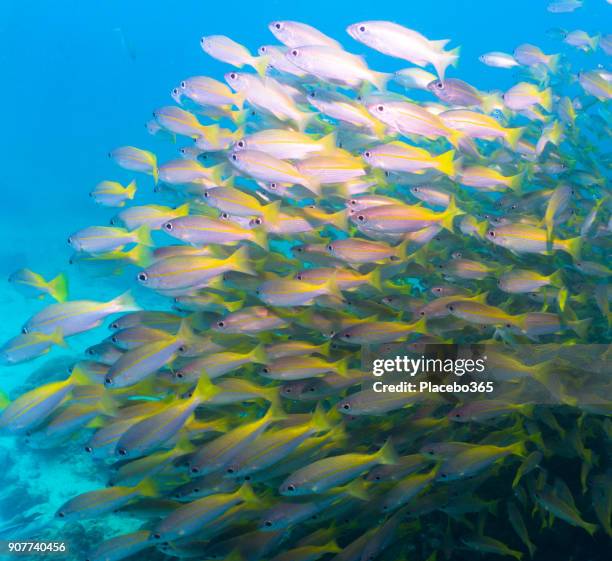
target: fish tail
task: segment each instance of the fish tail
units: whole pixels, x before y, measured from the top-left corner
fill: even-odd
[[[223,304],[227,311],[230,312],[235,312],[242,308],[244,304],[244,299],[240,299],[240,300],[229,302],[224,302]]]
[[[151,231],[148,225],[144,224],[135,230],[136,243],[147,246],[155,246],[151,236]]]
[[[173,213],[175,217],[181,217],[189,215],[189,212],[190,208],[189,203],[184,203],[184,204],[177,207],[175,208]]]
[[[379,464],[386,465],[394,465],[398,463],[399,459],[397,454],[392,444],[391,438],[388,438],[384,445],[375,455],[377,460]]]
[[[486,221],[480,221],[476,223],[476,227],[475,228],[479,236],[483,239],[484,239],[488,230],[488,222]]]
[[[344,492],[351,497],[366,501],[370,498],[367,492],[367,485],[364,479],[359,478],[354,480],[343,488]]]
[[[568,327],[574,331],[581,339],[586,339],[589,328],[593,318],[586,318],[582,320],[568,321],[567,323]]]
[[[10,403],[11,402],[9,398],[5,392],[0,390],[0,411],[4,410]]]
[[[240,497],[244,502],[251,505],[256,506],[260,505],[261,503],[260,499],[257,497],[249,483],[245,483],[236,491],[236,495]]]
[[[371,83],[380,91],[385,91],[387,88],[387,84],[394,74],[379,72],[372,72],[371,79]]]
[[[264,206],[262,209],[264,219],[267,224],[274,225],[278,223],[281,205],[281,201],[276,201]]]
[[[228,261],[232,268],[232,270],[253,276],[256,276],[256,273],[251,266],[248,251],[246,247],[242,246],[231,255],[228,259]]]
[[[552,105],[553,101],[551,88],[546,88],[541,94],[540,104],[548,113],[552,112]]]
[[[126,191],[126,195],[130,200],[133,199],[136,193],[137,185],[135,180],[132,180],[128,185],[125,190]]]
[[[340,553],[342,550],[334,539],[330,540],[326,545],[321,546],[321,550],[323,550],[327,553]]]
[[[509,177],[508,186],[511,190],[518,194],[521,190],[524,178],[525,178],[525,170],[513,176]]]
[[[143,245],[137,245],[130,250],[127,254],[128,259],[139,266],[139,267],[144,268],[148,267],[153,261],[153,257],[150,248]]]
[[[49,293],[55,300],[59,302],[63,302],[67,299],[68,295],[68,282],[67,277],[63,272],[56,277],[48,282]]]
[[[197,384],[193,392],[193,396],[198,402],[203,403],[207,401],[215,395],[221,392],[211,381],[209,377],[204,374],[200,374]]]
[[[527,451],[524,442],[521,441],[514,444],[510,445],[507,449],[510,454],[515,455],[522,457],[524,457],[527,455]]]
[[[565,244],[565,248],[568,253],[572,256],[574,260],[579,259],[581,250],[582,242],[582,237],[577,237],[566,240]]]
[[[326,432],[331,429],[331,425],[324,409],[320,402],[318,402],[312,417],[309,424],[317,432]]]
[[[368,281],[370,285],[380,292],[382,292],[382,285],[381,268],[377,266],[368,276]]]
[[[560,270],[557,270],[557,271],[553,273],[547,277],[550,284],[551,285],[561,289],[564,287],[564,281]]]
[[[556,73],[559,67],[560,57],[559,53],[554,55],[550,55],[548,59],[547,64],[548,67],[552,73]]]
[[[156,497],[159,495],[159,491],[155,482],[152,478],[146,478],[136,486],[136,490],[140,496],[145,497]]]
[[[222,184],[222,176],[226,169],[225,163],[221,163],[214,166],[207,168],[207,170],[210,175],[211,179],[215,184],[220,185]]]
[[[583,522],[582,526],[592,537],[596,531],[597,531],[599,527],[595,524],[584,522]]]
[[[177,333],[176,334],[175,339],[180,342],[184,344],[194,341],[197,338],[192,329],[189,323],[187,318],[183,318],[181,322]]]
[[[325,154],[331,154],[337,151],[337,135],[335,129],[333,131],[319,139],[318,144],[323,148],[322,152]]]
[[[437,164],[436,168],[441,172],[450,177],[455,177],[455,167],[454,160],[455,150],[450,150],[434,158],[434,160]]]
[[[312,193],[320,197],[321,193],[321,185],[317,178],[304,176],[302,185],[312,192]]]
[[[265,56],[260,56],[256,57],[253,57],[251,65],[256,71],[259,76],[265,77],[267,68],[269,63],[269,57]]]
[[[331,348],[331,340],[329,340],[317,347],[317,351],[316,352],[326,357],[329,357],[330,352]]]
[[[236,110],[230,110],[228,114],[230,119],[236,126],[241,127],[243,126],[245,122],[248,115],[248,111],[241,109]]]
[[[153,159],[152,173],[154,181],[154,184],[157,185],[159,180],[159,172],[157,163],[157,159],[155,156]]]
[[[453,224],[455,217],[465,214],[465,212],[460,209],[456,206],[455,197],[451,195],[448,208],[444,211],[440,220],[440,223],[442,227],[452,232],[453,230]]]
[[[349,230],[348,223],[348,214],[346,210],[341,210],[328,216],[329,223],[336,227],[338,229],[345,232]]]
[[[253,348],[249,355],[253,363],[262,364],[266,364],[268,361],[268,357],[263,344],[260,344]]]
[[[439,57],[434,61],[432,63],[440,80],[444,79],[446,68],[451,65],[456,67],[458,64],[460,55],[461,47],[457,47],[449,51],[443,51],[439,53]]]
[[[252,241],[258,246],[262,248],[263,250],[267,251],[269,246],[268,245],[268,239],[266,230],[262,228],[255,228],[251,231],[253,232],[253,237]]]
[[[233,105],[237,107],[238,109],[242,111],[243,109],[245,98],[245,94],[241,92],[236,92],[234,95],[233,101]],[[246,113],[245,113],[245,119],[246,117]]]
[[[50,341],[59,346],[66,348],[68,347],[68,345],[65,340],[63,336],[63,332],[61,328],[57,327],[50,336]]]
[[[121,312],[140,311],[141,307],[137,304],[132,295],[129,290],[112,300],[108,303],[110,307],[114,308],[117,312]]]
[[[411,331],[415,333],[424,334],[428,334],[427,324],[426,322],[426,318],[423,317],[411,325]]]
[[[345,377],[347,376],[348,368],[350,357],[344,357],[336,362],[334,365],[336,371],[340,376]]]
[[[516,147],[525,130],[525,127],[516,127],[514,128],[506,129],[506,139],[509,145],[512,149],[516,149]]]

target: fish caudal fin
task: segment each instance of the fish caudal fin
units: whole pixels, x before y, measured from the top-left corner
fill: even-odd
[[[268,357],[263,344],[259,344],[250,351],[249,355],[252,362],[259,364],[266,364],[268,361]]]
[[[201,403],[203,403],[209,400],[217,394],[221,392],[219,388],[215,386],[205,374],[200,374],[198,382],[191,397]]]
[[[146,246],[155,246],[151,236],[150,228],[146,225],[142,225],[134,231],[136,243]]]
[[[240,497],[244,502],[250,505],[255,506],[261,504],[261,502],[254,492],[252,488],[248,483],[244,483],[236,492],[236,495]]]
[[[399,459],[397,454],[393,447],[392,442],[390,437],[384,445],[376,454],[377,459],[379,464],[386,465],[394,465],[398,463]]]
[[[146,478],[142,482],[138,484],[136,488],[140,496],[145,497],[155,497],[159,496],[159,491],[153,479],[151,478]]]
[[[454,160],[455,150],[450,150],[434,158],[434,160],[436,163],[436,168],[441,172],[450,177],[455,177],[455,165]]]
[[[453,225],[455,217],[465,214],[465,212],[460,209],[456,206],[455,197],[451,195],[448,208],[444,211],[440,220],[440,225],[444,228],[452,232],[453,230]]]
[[[59,302],[63,302],[67,299],[68,295],[68,283],[67,276],[63,273],[62,273],[53,279],[48,283],[49,293],[55,300]]]
[[[113,308],[116,312],[123,312],[140,311],[141,307],[137,304],[132,295],[130,291],[126,291],[126,292],[109,302],[109,306]]]
[[[129,200],[133,199],[135,195],[137,187],[136,181],[132,180],[127,186],[125,190],[126,190],[126,195]]]
[[[232,270],[253,276],[256,276],[256,273],[251,266],[248,252],[247,248],[243,246],[234,252],[228,259],[230,265]]]
[[[518,143],[524,132],[525,128],[523,127],[516,127],[514,128],[506,129],[506,140],[512,149],[516,149]]]

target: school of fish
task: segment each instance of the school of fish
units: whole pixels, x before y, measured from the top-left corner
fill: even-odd
[[[487,52],[479,60],[493,72],[515,72],[516,84],[506,91],[487,92],[450,75],[460,59],[460,49],[390,21],[362,21],[349,26],[345,38],[333,38],[303,22],[271,21],[271,41],[254,52],[224,35],[206,35],[199,44],[206,55],[228,64],[224,77],[189,76],[172,89],[169,104],[155,109],[146,129],[177,156],[163,162],[149,149],[122,145],[108,154],[119,167],[141,175],[126,183],[103,179],[90,193],[93,202],[109,209],[109,222],[70,233],[71,275],[91,269],[125,281],[125,292],[108,301],[70,299],[65,273],[51,280],[22,268],[9,281],[25,294],[50,299],[0,351],[6,366],[40,359],[56,346],[69,346],[70,337],[97,329],[100,343],[76,352],[70,372],[55,372],[45,383],[2,402],[0,428],[35,450],[72,447],[100,471],[108,486],[73,497],[56,512],[58,526],[124,514],[140,520],[140,529],[91,544],[88,561],[112,561],[127,558],[303,561],[324,558],[337,561],[520,558],[597,559],[584,552],[612,537],[611,384],[594,379],[609,372],[612,206],[609,194],[612,79],[605,67],[573,68],[564,52],[546,54],[534,44],[519,44],[513,53]],[[361,351],[382,352],[395,346],[419,354],[430,344],[482,344],[497,358],[486,379],[508,384],[494,395],[376,393]],[[560,32],[560,48],[612,53],[612,37],[577,30]],[[365,62],[370,49],[391,57],[398,69],[393,75],[374,70]],[[582,7],[582,2],[551,2],[548,11],[565,14]],[[153,189],[159,204],[139,204],[138,198]],[[546,557],[556,547],[573,555]],[[142,295],[157,307],[138,305]]]

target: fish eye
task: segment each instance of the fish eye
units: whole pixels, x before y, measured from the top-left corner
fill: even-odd
[[[226,470],[227,473],[232,474],[234,473],[234,469],[230,467],[229,466]]]
[[[330,244],[328,244],[326,248],[328,251],[332,252],[333,250],[333,246]]]
[[[117,343],[118,338],[116,337],[118,336],[113,336],[112,335],[111,340],[113,343]]]
[[[206,198],[209,198],[210,196],[210,194],[207,190],[204,194],[205,199]]]
[[[237,161],[238,159],[238,158],[236,154],[232,154],[232,156],[231,157],[233,161]]]
[[[61,511],[57,513],[57,515],[59,518],[63,518],[65,517],[65,513]]]
[[[456,418],[461,418],[461,414],[459,413],[455,413],[454,416]]]
[[[105,377],[105,378],[104,382],[106,386],[110,386],[113,385],[113,379],[110,377]]]
[[[90,453],[94,452],[93,451],[93,448],[89,446],[87,446],[84,448],[85,452]]]
[[[444,89],[444,85],[442,81],[438,81],[435,83],[435,87],[438,89]]]
[[[216,324],[218,328],[223,328],[225,327],[225,323],[224,321],[220,321]]]
[[[148,275],[144,272],[140,272],[137,277],[140,282],[146,282],[148,279]]]
[[[178,379],[182,379],[184,376],[184,375],[182,371],[178,371],[175,373],[175,377],[180,378]]]
[[[196,466],[191,466],[190,470],[192,474],[193,473],[197,473],[199,472],[199,468]]]
[[[359,27],[359,31],[363,33],[364,32],[366,31],[366,27],[362,25],[362,26]]]
[[[269,184],[269,188],[272,190],[276,190],[278,186],[277,183],[273,182]]]
[[[380,475],[376,475],[374,479],[377,481],[380,481],[381,479]]]
[[[67,239],[67,243],[70,244],[72,244],[73,239],[71,238],[73,237],[68,237]]]
[[[270,370],[268,367],[263,367],[262,370],[262,372],[267,374],[268,372],[269,374]]]
[[[382,105],[378,105],[377,107],[377,111],[379,112],[383,112],[384,110],[384,106]]]
[[[261,225],[263,223],[262,219],[258,217],[259,218],[255,218],[253,222],[254,222],[255,225]]]
[[[274,27],[278,30],[282,29],[282,24],[278,22],[274,24]]]
[[[295,278],[297,279],[295,280],[303,280],[303,276],[300,274],[296,274]]]
[[[273,523],[271,521],[267,520],[264,522],[264,526],[268,527],[272,527]]]
[[[365,151],[364,153],[364,157],[369,158],[371,157],[371,152],[369,151]]]
[[[244,148],[245,147],[245,143],[244,140],[241,140],[237,142],[237,146],[241,148]]]
[[[292,484],[291,484],[287,486],[287,490],[291,492],[295,491],[295,486]]]
[[[351,337],[350,333],[346,333],[342,336],[346,339],[350,339]]]
[[[237,74],[233,72],[229,74],[229,78],[232,80],[236,80],[237,78]]]
[[[173,226],[171,222],[166,222],[163,227],[167,230],[170,231],[173,229]]]
[[[311,93],[310,91],[309,97],[314,98],[316,97],[316,92],[312,91]]]
[[[127,449],[122,447],[117,450],[117,453],[121,456],[126,456],[128,453]]]
[[[261,46],[259,50],[259,52],[264,53],[268,50],[266,48],[265,46]]]
[[[23,335],[24,334],[27,334],[29,330],[27,329],[29,328],[23,327],[21,331]]]
[[[494,230],[490,230],[488,233],[489,236],[493,238],[496,236],[494,235],[496,235]]]
[[[421,316],[425,316],[425,312],[424,311],[420,311],[422,312],[419,312],[420,317]]]
[[[363,215],[358,215],[357,218],[360,222],[362,222],[366,221],[366,217]]]
[[[181,353],[185,353],[187,351],[187,347],[186,345],[182,345],[178,348],[178,352]]]
[[[448,310],[452,312],[453,310],[454,312],[455,307],[453,305],[449,305],[448,308]]]
[[[512,206],[511,204],[511,209],[514,210],[515,210],[519,207],[518,206],[517,204],[513,204]]]
[[[344,403],[342,406],[343,409],[346,410],[350,410],[351,408],[350,404],[348,403]]]
[[[509,323],[507,323],[506,322],[505,327],[509,329],[510,328],[513,326]]]
[[[185,87],[186,89],[186,83],[185,81],[181,81],[180,83],[180,87],[184,89]]]
[[[154,533],[152,536],[153,538],[157,540],[161,539],[161,534],[158,533]]]

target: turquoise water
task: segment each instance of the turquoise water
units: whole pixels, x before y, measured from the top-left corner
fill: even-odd
[[[42,301],[21,296],[5,281],[12,272],[25,266],[49,278],[65,271],[69,276],[71,299],[90,297],[105,301],[124,291],[135,269],[105,276],[67,263],[73,251],[66,242],[68,234],[92,224],[106,224],[114,211],[95,206],[88,193],[98,181],[107,178],[127,183],[134,175],[113,165],[106,154],[115,147],[128,144],[155,150],[161,162],[171,157],[175,147],[150,136],[144,126],[154,108],[171,104],[170,90],[187,76],[202,74],[220,78],[229,67],[205,55],[198,45],[202,34],[224,33],[255,51],[259,45],[276,42],[266,27],[271,20],[292,19],[307,22],[341,41],[350,52],[366,54],[369,67],[390,72],[408,65],[377,53],[352,40],[344,31],[348,24],[366,19],[393,19],[434,39],[451,38],[450,47],[462,46],[460,65],[448,70],[447,77],[461,78],[483,91],[507,89],[517,81],[514,71],[484,67],[477,56],[492,50],[511,52],[519,43],[532,42],[548,53],[560,51],[560,42],[547,32],[552,28],[583,29],[590,34],[609,31],[612,9],[604,0],[586,0],[586,7],[571,14],[556,15],[545,11],[546,2],[523,0],[512,2],[468,1],[404,2],[339,1],[214,3],[186,0],[181,2],[109,1],[103,3],[7,1],[0,8],[0,68],[4,83],[0,96],[4,108],[0,141],[0,186],[2,193],[3,242],[0,251],[0,341],[17,334],[25,320],[43,307]],[[60,450],[26,446],[21,438],[1,437],[0,454],[4,474],[0,478],[0,540],[46,537],[78,544],[78,554],[106,537],[140,528],[141,519],[110,515],[83,526],[63,527],[53,518],[58,507],[71,497],[107,483],[102,468],[81,453],[84,436],[78,436]],[[0,388],[12,396],[47,381],[63,379],[73,354],[57,347],[46,358],[0,370]],[[609,68],[609,59],[599,50],[588,55],[574,51],[568,53],[575,69]],[[583,543],[579,561],[606,559],[609,545],[600,534],[596,545]],[[71,338],[70,347],[78,352],[106,336],[105,328]],[[155,201],[150,177],[139,176],[139,203]],[[556,554],[540,553],[537,559],[565,561],[549,536],[545,541]],[[142,306],[152,305],[160,300],[141,290],[136,293]]]

